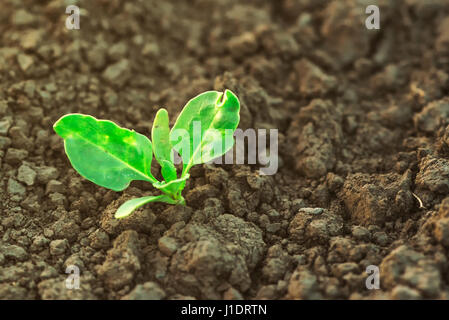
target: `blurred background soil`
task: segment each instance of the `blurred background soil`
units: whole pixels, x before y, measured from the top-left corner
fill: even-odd
[[[0,26],[0,298],[5,299],[431,299],[449,299],[449,2],[445,0],[370,0],[251,0],[127,1],[111,0],[71,1],[1,0]],[[52,130],[53,123],[64,114],[76,112],[114,121],[148,136],[156,110],[161,106],[168,108],[172,123],[187,100],[206,90],[233,89],[242,102],[240,128],[279,129],[279,171],[273,176],[259,176],[257,165],[201,165],[194,168],[185,191],[186,208],[153,203],[135,212],[129,219],[117,221],[112,216],[119,205],[131,197],[158,193],[149,184],[135,182],[121,194],[97,186],[79,176],[71,167],[60,139]],[[80,30],[65,29],[65,7],[71,3],[81,7]],[[371,4],[379,5],[381,16],[380,30],[365,29],[365,8]],[[75,265],[81,269],[80,290],[69,290],[65,288],[66,266]],[[365,284],[369,264],[380,267],[380,290],[368,290]]]

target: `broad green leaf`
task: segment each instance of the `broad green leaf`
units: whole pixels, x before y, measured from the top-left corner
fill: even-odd
[[[121,205],[118,209],[115,214],[115,218],[119,219],[124,218],[130,215],[133,211],[142,206],[150,202],[163,202],[171,204],[177,204],[177,201],[176,201],[165,195],[161,195],[157,196],[150,196],[133,199],[127,201]]]
[[[72,165],[81,176],[101,186],[117,191],[124,190],[132,180],[142,180],[154,183],[158,181],[150,173],[152,157],[152,145],[150,140],[137,132],[122,128],[110,121],[104,120],[98,120],[91,116],[79,114],[69,114],[59,119],[54,125],[54,131],[64,139],[65,150]]]
[[[161,166],[161,172],[166,182],[177,179],[176,169],[173,164],[171,157],[172,148],[169,137],[170,132],[169,125],[169,120],[168,113],[166,109],[160,109],[157,113],[154,120],[152,130],[153,150],[155,157]]]
[[[183,161],[183,174],[187,173],[190,168],[195,164],[205,163],[224,154],[231,149],[234,143],[233,134],[238,125],[240,118],[239,114],[240,108],[240,104],[238,99],[235,94],[228,90],[224,92],[210,91],[201,94],[189,101],[184,108],[178,118],[170,133],[170,140],[174,148],[180,155]]]

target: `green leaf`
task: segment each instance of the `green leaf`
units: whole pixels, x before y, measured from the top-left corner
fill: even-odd
[[[165,195],[160,195],[158,196],[150,196],[133,199],[127,201],[121,205],[118,209],[115,214],[115,218],[120,219],[124,218],[130,215],[133,211],[142,206],[150,202],[163,202],[171,204],[177,204],[178,202]]]
[[[162,169],[161,170],[163,177],[164,175],[165,182],[157,182],[153,184],[154,187],[159,189],[166,193],[170,194],[174,196],[180,191],[184,188],[186,182],[185,181],[189,176],[185,176],[177,180],[176,169],[172,163],[168,163],[168,161],[164,160],[161,164]],[[165,171],[169,169],[169,172]]]
[[[176,192],[184,189],[186,182],[186,181],[190,176],[189,174],[185,174],[184,176],[178,179],[170,181],[171,182],[157,182],[152,185],[156,188],[168,193],[175,194]]]
[[[205,92],[190,100],[183,109],[170,133],[170,140],[175,150],[180,154],[183,161],[183,175],[188,172],[192,165],[207,162],[224,154],[231,149],[234,143],[233,134],[238,125],[240,118],[239,114],[240,108],[240,104],[238,99],[235,94],[228,90],[223,94],[222,92],[212,91]]]
[[[65,150],[72,165],[83,177],[101,186],[117,191],[124,190],[132,180],[142,180],[154,183],[157,181],[150,172],[152,157],[152,145],[150,140],[137,132],[122,128],[110,121],[98,120],[91,116],[79,114],[69,114],[58,120],[54,125],[54,131],[64,139]]]
[[[152,129],[153,149],[154,154],[161,167],[161,173],[166,183],[156,183],[154,186],[170,194],[175,195],[182,183],[174,183],[168,184],[168,183],[177,179],[177,172],[171,158],[172,148],[169,137],[170,132],[168,112],[164,109],[160,109],[157,113],[154,120]],[[158,185],[163,185],[162,187]]]
[[[175,166],[174,166],[171,158],[172,148],[169,137],[170,132],[169,125],[169,120],[168,113],[166,109],[160,109],[157,113],[154,120],[152,129],[153,149],[154,154],[157,160],[161,166],[161,172],[166,182],[177,179],[177,175]]]
[[[166,182],[169,182],[177,179],[177,174],[176,169],[173,163],[167,160],[161,160],[159,162],[161,166],[161,173],[164,178]]]

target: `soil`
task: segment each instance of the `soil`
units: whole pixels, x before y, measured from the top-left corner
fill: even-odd
[[[80,30],[65,29],[65,1],[2,0],[0,23],[0,299],[449,299],[449,3],[445,0],[369,1],[381,8],[380,30],[365,29],[365,1],[259,0],[122,1],[118,0],[75,1],[81,9]],[[134,181],[129,189],[120,193],[101,188],[80,177],[71,167],[60,139],[51,128],[54,122],[65,113],[78,112],[109,120],[148,135],[157,108],[166,106],[173,121],[187,100],[204,91],[228,88],[237,94],[242,104],[240,128],[279,129],[279,171],[273,176],[258,175],[259,165],[201,165],[194,167],[185,191],[186,207],[161,204],[149,204],[122,221],[112,217],[119,204],[134,196],[158,194],[149,184]],[[81,273],[79,290],[66,289],[66,266],[77,265]],[[380,290],[367,290],[367,266],[379,266]]]

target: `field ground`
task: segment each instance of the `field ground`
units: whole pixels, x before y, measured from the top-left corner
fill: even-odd
[[[265,0],[120,1],[116,0],[77,1],[82,11],[79,30],[65,29],[65,1],[1,0],[0,25],[0,299],[376,299],[449,299],[449,2],[442,0],[369,1],[380,5],[381,30],[366,30],[365,1]],[[242,100],[240,128],[279,129],[279,172],[273,176],[260,176],[257,165],[201,165],[194,168],[185,191],[186,208],[154,203],[144,207],[129,218],[118,221],[112,217],[119,205],[133,196],[157,194],[151,185],[137,181],[121,194],[97,186],[79,176],[71,167],[60,140],[51,127],[60,116],[73,112],[85,113],[149,135],[155,111],[162,106],[168,109],[172,123],[186,101],[204,91],[230,89]],[[75,265],[81,269],[80,290],[65,289],[66,266]],[[380,267],[380,290],[368,290],[365,285],[367,265]]]

